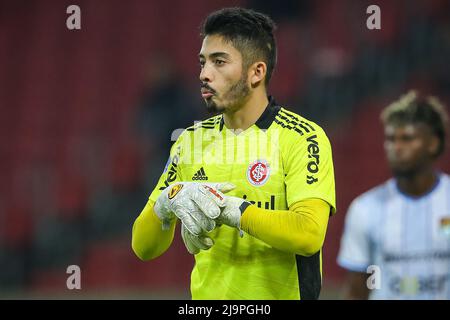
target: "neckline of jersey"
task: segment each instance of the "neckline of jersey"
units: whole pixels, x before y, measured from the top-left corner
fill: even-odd
[[[248,128],[240,133],[239,135],[244,134],[249,131],[251,130],[248,129],[254,128],[252,127],[256,126],[260,129],[264,130],[268,129],[274,120],[276,115],[278,114],[278,112],[281,108],[282,107],[278,106],[273,96],[268,96],[268,98],[269,102],[264,111],[255,123],[253,124]],[[230,130],[226,126],[225,127],[223,114],[222,113],[220,122],[219,131],[222,131],[224,127],[225,129]]]
[[[418,201],[426,198],[432,194],[439,186],[442,179],[441,178],[442,173],[438,171],[436,173],[436,181],[432,187],[425,193],[421,195],[417,196],[411,195],[404,192],[399,188],[398,184],[396,179],[394,177],[394,186],[398,193],[408,200],[413,201]]]

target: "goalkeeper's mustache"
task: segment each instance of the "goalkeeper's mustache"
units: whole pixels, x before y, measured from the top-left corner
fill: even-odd
[[[215,90],[208,85],[207,83],[203,83],[201,86],[201,89],[205,89],[207,91],[213,93],[211,94],[216,94],[216,90]]]

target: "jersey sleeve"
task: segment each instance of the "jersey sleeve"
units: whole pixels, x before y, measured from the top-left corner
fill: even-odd
[[[183,147],[182,142],[182,134],[173,145],[171,148],[170,155],[162,174],[158,181],[156,186],[150,195],[149,200],[155,202],[163,190],[167,188],[169,185],[179,181],[181,181],[181,176],[180,167],[182,156],[182,151]]]
[[[285,163],[285,176],[287,203],[289,207],[296,202],[307,199],[314,198],[322,199],[330,205],[332,213],[336,212],[334,170],[331,146],[327,136],[321,128],[317,126],[317,129],[308,134],[306,137],[294,133],[295,136],[291,136],[289,149]]]
[[[370,241],[368,223],[366,212],[369,209],[359,201],[355,200],[351,205],[346,216],[344,231],[341,240],[337,261],[340,266],[351,271],[360,272],[366,272],[367,267],[371,264]]]

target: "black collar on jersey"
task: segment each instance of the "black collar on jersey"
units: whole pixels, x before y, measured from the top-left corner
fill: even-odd
[[[276,102],[273,96],[268,96],[269,103],[268,104],[266,108],[259,118],[255,123],[255,125],[259,128],[264,130],[269,128],[278,113],[278,112],[281,108]],[[224,124],[224,121],[223,114],[221,119],[220,126],[220,132],[223,128]]]

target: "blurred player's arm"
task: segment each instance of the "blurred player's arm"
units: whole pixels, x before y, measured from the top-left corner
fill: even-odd
[[[156,258],[166,251],[170,246],[173,240],[176,223],[176,220],[171,223],[168,230],[163,230],[161,221],[156,214],[154,210],[154,201],[149,200],[139,216],[134,222],[132,232],[132,248],[136,255],[142,260],[148,260]]]
[[[368,274],[359,272],[349,271],[347,274],[346,286],[344,292],[344,299],[353,300],[367,300],[369,296],[369,290],[367,284]]]
[[[371,246],[370,241],[370,231],[374,225],[371,221],[371,213],[369,209],[374,206],[371,203],[357,198],[352,202],[346,215],[344,231],[341,240],[340,248],[337,259],[338,264],[347,271],[346,281],[343,290],[342,295],[344,299],[368,299],[370,294],[367,284],[367,280],[369,275],[366,271],[368,266],[373,263]]]
[[[254,205],[248,206],[243,213],[241,219],[241,226],[242,230],[276,248],[285,251],[294,253],[305,256],[310,256],[319,251],[323,244],[325,237],[330,211],[330,205],[322,199],[306,199],[293,204],[288,210],[268,210],[259,208]]]

